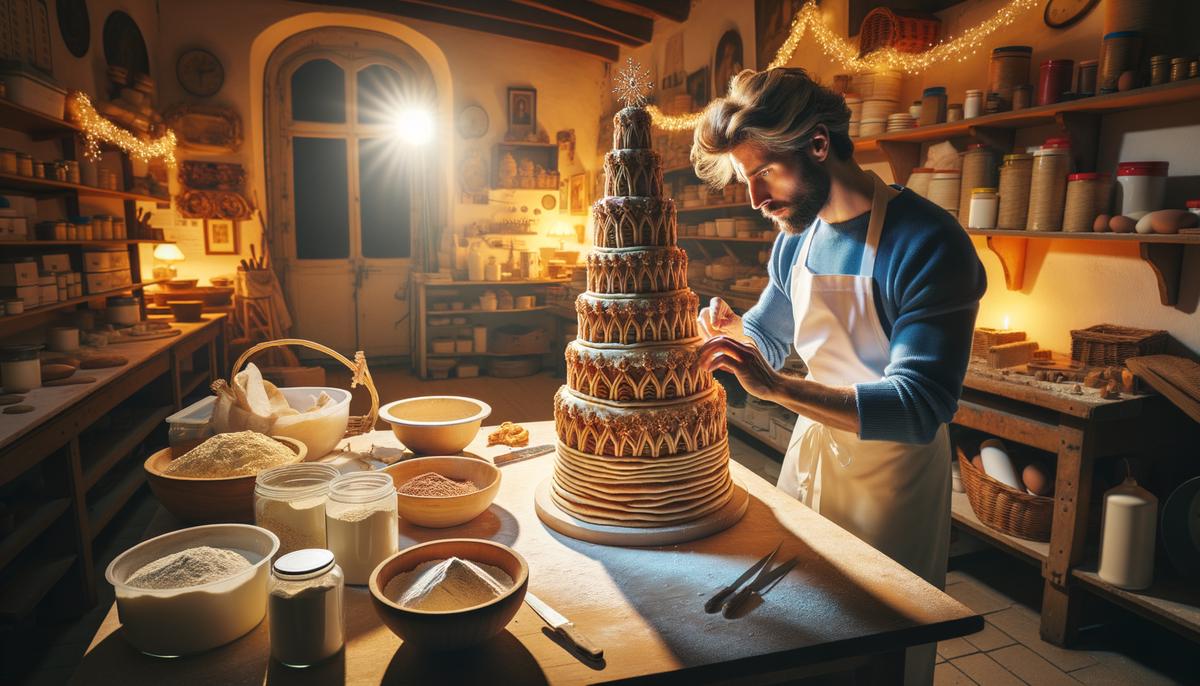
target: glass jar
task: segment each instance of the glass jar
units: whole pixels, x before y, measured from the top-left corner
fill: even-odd
[[[1117,199],[1116,214],[1127,216],[1163,209],[1169,165],[1168,161],[1119,162],[1117,173]]]
[[[946,115],[946,122],[952,122],[961,121],[964,117],[963,106],[961,103],[952,103],[947,106]]]
[[[304,549],[280,556],[274,562],[268,586],[268,614],[271,654],[274,659],[289,667],[306,667],[320,662],[342,650],[345,640],[344,589],[343,574],[332,552],[326,549]]]
[[[995,229],[998,210],[998,196],[996,188],[986,187],[972,189],[970,200],[967,227],[974,229]]]
[[[1181,81],[1189,78],[1188,72],[1190,59],[1186,57],[1177,57],[1170,60],[1169,79],[1172,82]]]
[[[111,324],[126,326],[133,326],[141,321],[140,300],[135,296],[111,296],[106,301],[106,319]]]
[[[965,119],[975,118],[981,116],[983,111],[983,91],[978,89],[968,89],[965,93],[963,108],[963,115]]]
[[[1027,221],[1033,162],[1033,156],[1025,153],[1006,154],[999,175],[999,205],[997,221],[997,229],[1025,230]]]
[[[1151,68],[1150,85],[1161,85],[1170,81],[1171,65],[1172,60],[1169,55],[1153,55],[1150,61]]]
[[[1028,84],[1032,52],[1032,46],[1004,46],[993,49],[989,63],[988,78],[988,97],[997,96],[997,111],[1005,111],[1012,108],[1012,94],[1014,89],[1021,85]]]
[[[1096,84],[1099,60],[1091,59],[1093,60],[1083,60],[1078,63],[1078,68],[1076,92],[1080,97],[1086,97],[1095,95],[1096,89]]]
[[[0,171],[7,174],[18,174],[18,154],[16,150],[4,148],[0,152]]]
[[[1070,59],[1052,59],[1045,61],[1041,64],[1036,101],[1037,106],[1060,102],[1063,93],[1070,91],[1074,61]]]
[[[1102,187],[1107,176],[1096,173],[1079,173],[1068,176],[1062,231],[1067,232],[1089,232],[1093,230],[1093,224],[1097,216],[1103,212],[1098,205]]]
[[[24,176],[34,176],[34,166],[32,156],[26,153],[17,152],[17,174]]]
[[[394,482],[389,475],[377,472],[359,472],[339,476],[330,483],[328,500],[326,506],[326,525],[328,545],[344,572],[347,584],[367,585],[371,573],[378,564],[398,551],[398,529],[397,496]]]
[[[973,143],[968,145],[966,152],[962,155],[961,186],[958,207],[962,209],[964,219],[968,214],[972,195],[975,189],[982,188],[995,188],[996,184],[995,176],[996,172],[993,153],[986,145],[979,143]]]
[[[38,352],[42,345],[16,344],[0,346],[0,380],[6,393],[26,393],[41,386],[41,373],[40,360]]]
[[[946,122],[947,100],[946,88],[938,86],[924,89],[923,93],[920,116],[918,120],[918,125],[922,126]]]
[[[255,525],[271,530],[280,540],[279,555],[308,548],[327,548],[325,513],[329,484],[340,473],[332,465],[317,463],[303,463],[276,467],[259,473],[256,478],[254,493]]]
[[[1034,155],[1033,169],[1030,189],[1029,210],[1026,228],[1033,231],[1061,231],[1064,211],[1067,179],[1070,172],[1070,154],[1069,139],[1058,137],[1047,139],[1045,143]]]

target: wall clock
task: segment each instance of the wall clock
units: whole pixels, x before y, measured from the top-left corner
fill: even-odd
[[[1099,0],[1047,0],[1044,11],[1044,23],[1051,28],[1065,28],[1077,22],[1096,6]]]
[[[213,54],[206,50],[200,49],[191,49],[182,53],[177,61],[176,68],[177,78],[181,85],[188,93],[200,97],[208,97],[217,93],[223,85],[224,75],[222,64]]]
[[[471,105],[466,107],[460,112],[457,123],[459,134],[464,138],[469,139],[482,137],[487,131],[489,127],[489,119],[485,110],[477,105]]]

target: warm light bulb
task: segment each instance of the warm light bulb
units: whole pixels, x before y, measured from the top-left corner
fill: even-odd
[[[1010,318],[1007,314],[1003,318],[1002,330],[1007,331],[1010,329]]]
[[[415,146],[421,146],[432,140],[434,129],[434,120],[431,112],[423,108],[417,107],[408,107],[398,113],[393,123],[394,135],[407,144]]]

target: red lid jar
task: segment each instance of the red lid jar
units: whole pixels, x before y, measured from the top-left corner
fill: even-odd
[[[1117,176],[1167,176],[1169,168],[1169,162],[1165,161],[1137,161],[1133,162],[1122,162],[1118,164]]]
[[[1049,137],[1044,142],[1042,147],[1051,149],[1068,148],[1070,147],[1070,139],[1067,137]]]
[[[1062,98],[1063,93],[1070,91],[1074,65],[1074,61],[1069,59],[1054,59],[1046,61],[1041,64],[1036,99],[1036,105],[1045,105],[1059,102]]]

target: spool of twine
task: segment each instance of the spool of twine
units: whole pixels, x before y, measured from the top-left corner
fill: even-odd
[[[1021,230],[1025,229],[1029,208],[1029,201],[1033,164],[1032,156],[1025,154],[1006,155],[1004,164],[1000,170],[999,193],[1000,197],[997,224],[998,229]]]
[[[961,184],[958,206],[960,209],[969,207],[973,189],[984,187],[996,188],[995,169],[992,153],[989,149],[981,145],[969,147],[963,156]]]
[[[1061,231],[1064,211],[1067,180],[1070,163],[1069,150],[1062,148],[1041,149],[1035,155],[1030,189],[1029,210],[1026,227],[1030,231]]]
[[[1070,177],[1067,185],[1062,230],[1066,232],[1092,232],[1094,219],[1099,213],[1096,208],[1097,196],[1096,187],[1099,183],[1099,174],[1077,174]]]

